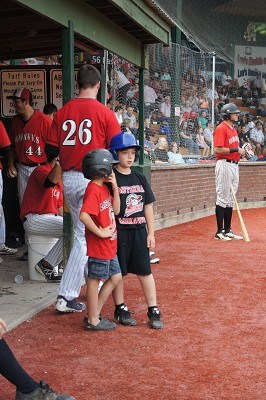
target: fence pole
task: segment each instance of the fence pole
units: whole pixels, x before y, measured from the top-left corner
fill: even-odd
[[[216,59],[216,55],[214,51],[212,54],[212,108],[211,112],[212,126],[214,130],[215,124],[215,115],[214,110],[215,104],[215,75]],[[212,147],[211,152],[213,155],[213,139],[212,142]]]
[[[74,95],[74,31],[73,22],[69,20],[67,28],[63,29],[62,34],[63,61],[62,69],[63,75],[63,104],[70,100]],[[72,221],[69,210],[65,202],[64,205],[63,230],[63,249],[64,265],[66,265],[72,247],[73,241],[73,226]]]
[[[101,103],[105,105],[106,105],[107,86],[108,74],[108,51],[106,50],[104,50],[103,55],[103,59],[101,65]]]

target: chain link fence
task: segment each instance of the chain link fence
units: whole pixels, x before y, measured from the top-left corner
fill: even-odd
[[[169,47],[165,47],[161,44],[149,45],[149,69],[144,71],[144,112],[145,122],[144,126],[146,162],[151,164],[188,163],[198,163],[200,159],[206,161],[214,159],[212,137],[215,126],[219,121],[219,113],[223,104],[233,101],[243,109],[240,120],[247,117],[249,113],[257,113],[257,105],[256,101],[259,97],[256,91],[239,84],[238,80],[233,78],[230,71],[232,65],[210,53],[197,52],[184,46],[173,44]],[[138,138],[139,134],[139,80],[138,69],[131,64],[115,55],[112,55],[108,73],[108,98],[107,103],[115,112],[121,126],[121,130],[131,132]]]

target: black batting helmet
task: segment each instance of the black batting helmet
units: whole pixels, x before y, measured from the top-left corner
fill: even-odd
[[[90,179],[93,177],[106,177],[110,176],[112,172],[112,168],[114,164],[120,163],[114,159],[112,155],[108,150],[104,149],[96,149],[91,151],[85,155],[82,161],[82,170],[85,178]]]
[[[228,119],[230,118],[230,114],[240,113],[240,112],[237,107],[234,103],[230,103],[223,105],[223,107],[221,109],[221,115],[223,119]]]

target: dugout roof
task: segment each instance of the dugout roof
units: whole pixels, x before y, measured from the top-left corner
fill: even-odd
[[[27,0],[15,1],[1,0],[0,15],[0,60],[33,57],[43,55],[62,54],[62,43],[61,39],[62,29],[68,26],[68,21],[73,20],[75,40],[75,51],[86,51],[104,49],[109,50],[140,66],[143,61],[143,44],[158,43],[170,44],[170,22],[163,13],[161,16],[158,10],[153,10],[142,0],[91,0]]]

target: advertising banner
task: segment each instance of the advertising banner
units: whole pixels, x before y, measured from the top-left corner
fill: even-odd
[[[239,85],[249,88],[252,80],[257,76],[258,72],[261,72],[263,78],[266,78],[266,58],[265,47],[245,46],[235,45],[235,63],[234,67],[235,75],[234,77],[238,79]]]

